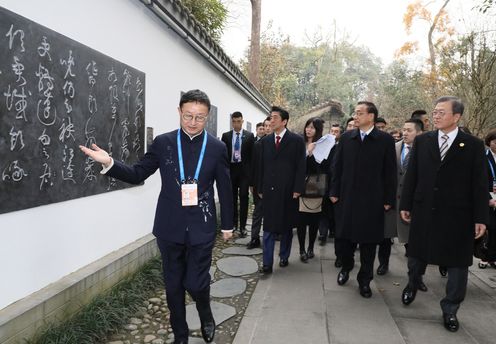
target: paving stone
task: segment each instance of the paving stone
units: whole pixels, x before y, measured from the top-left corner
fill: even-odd
[[[212,301],[211,306],[212,311],[216,324],[218,325],[222,323],[232,317],[236,314],[236,310],[234,307],[218,302]],[[200,321],[196,307],[194,303],[186,306],[186,319],[190,330],[199,330],[201,326]]]
[[[214,279],[215,271],[216,273],[217,267],[215,266],[211,266],[209,270],[209,273],[211,277],[211,279]]]
[[[189,337],[188,342],[190,344],[203,344],[205,343],[203,339],[202,338],[194,337]],[[212,344],[215,344],[215,342],[212,342]]]
[[[251,237],[247,237],[243,238],[240,238],[235,240],[235,244],[243,245],[247,245],[251,240]]]
[[[220,298],[231,297],[243,293],[246,289],[246,285],[247,285],[245,280],[240,278],[226,278],[213,283],[210,287],[210,292],[211,296]]]
[[[245,246],[232,246],[234,247],[230,247],[223,250],[222,251],[223,254],[238,255],[247,255],[245,256],[260,254],[263,252],[261,248],[254,248],[250,250]]]
[[[146,335],[144,339],[144,343],[149,343],[156,339],[156,336],[152,335]]]
[[[258,265],[256,261],[252,258],[248,257],[229,257],[225,258],[217,260],[217,267],[223,272],[229,275],[234,276],[241,276],[254,273],[258,271]]]

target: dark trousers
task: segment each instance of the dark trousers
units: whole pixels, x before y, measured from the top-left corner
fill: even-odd
[[[272,267],[273,263],[274,252],[275,244],[275,240],[276,236],[281,235],[280,244],[280,248],[279,255],[280,259],[288,259],[290,255],[291,250],[293,233],[292,229],[286,231],[282,234],[280,234],[264,231],[263,236],[263,265]]]
[[[393,242],[393,240],[389,238],[385,238],[378,246],[379,246],[378,252],[378,256],[379,264],[388,266],[389,264],[389,259],[391,254],[391,250]]]
[[[210,276],[209,271],[211,264],[214,242],[193,246],[188,243],[180,244],[157,239],[157,243],[161,254],[163,265],[163,270],[168,307],[170,311],[170,322],[176,340],[182,339],[187,340],[188,336],[188,326],[186,321],[185,290],[189,293],[195,302],[201,320],[206,316],[211,316],[210,309]]]
[[[448,280],[446,286],[446,295],[440,302],[443,313],[456,314],[458,310],[466,295],[468,275],[468,267],[448,267]],[[422,278],[422,275],[425,271],[427,263],[420,259],[413,257],[408,257],[408,263],[409,287],[417,289]]]
[[[373,279],[373,271],[377,243],[359,243],[360,255],[360,269],[357,276],[358,285],[369,285],[371,280]],[[335,246],[337,243],[337,257],[341,259],[342,263],[342,269],[346,271],[351,271],[354,266],[354,253],[356,249],[357,243],[354,243],[347,239],[335,239]]]
[[[319,224],[319,235],[324,238],[331,234],[334,235],[335,231],[335,225],[334,208],[332,202],[326,197],[324,197],[322,207],[322,211]]]
[[[314,244],[316,239],[319,226],[319,221],[322,213],[313,213],[299,212],[299,224],[297,227],[297,233],[299,244],[300,253],[305,252],[305,241],[306,237],[307,225],[309,229],[309,239],[308,250],[313,252]]]
[[[259,197],[257,192],[254,188],[253,194],[254,206],[254,210],[252,216],[251,238],[254,239],[260,239],[260,232],[262,224],[263,214],[263,199]]]
[[[234,227],[236,228],[245,228],[246,226],[248,210],[249,180],[249,179],[243,171],[241,163],[231,163],[230,168],[230,175],[231,179],[233,196],[234,220]],[[238,195],[239,197],[239,212],[238,209]],[[238,226],[238,218],[239,220],[239,227]]]

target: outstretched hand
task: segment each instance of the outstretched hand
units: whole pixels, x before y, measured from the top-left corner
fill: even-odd
[[[91,149],[81,145],[79,147],[84,154],[85,154],[97,162],[101,163],[104,167],[108,167],[111,163],[112,159],[109,155],[105,150],[103,150],[95,144],[91,144]]]

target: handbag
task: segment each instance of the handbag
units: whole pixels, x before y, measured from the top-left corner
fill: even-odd
[[[302,196],[306,198],[320,198],[324,196],[327,190],[328,182],[327,175],[324,173],[317,174],[310,174],[306,176],[305,181],[305,187],[304,192]]]
[[[477,239],[475,239],[474,244],[474,250],[473,255],[477,258],[481,259],[483,261],[488,261],[490,260],[489,253],[488,242],[489,238],[487,230],[486,233],[481,237]]]

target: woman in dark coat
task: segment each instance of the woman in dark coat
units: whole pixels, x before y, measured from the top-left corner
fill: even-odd
[[[322,212],[322,197],[318,198],[308,198],[303,195],[299,201],[299,219],[297,229],[297,234],[299,243],[300,259],[303,263],[314,257],[314,245],[316,240],[320,219]],[[315,142],[322,137],[324,122],[320,117],[314,117],[306,121],[303,134],[305,142],[307,155],[306,160],[306,168],[305,177],[307,178],[311,175],[322,174],[328,173],[329,169],[329,165],[328,158],[319,164],[315,159],[313,155],[313,151],[315,147]],[[308,226],[309,238],[308,249],[305,251],[305,243],[307,228]]]

